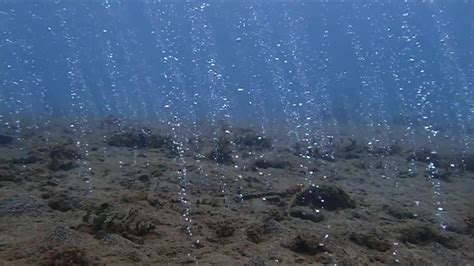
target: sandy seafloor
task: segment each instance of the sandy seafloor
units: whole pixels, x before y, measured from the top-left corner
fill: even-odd
[[[0,265],[147,265],[168,264],[261,265],[326,264],[349,265],[474,265],[474,160],[472,152],[464,155],[448,143],[434,154],[420,145],[411,151],[406,143],[386,149],[367,149],[363,138],[351,141],[347,132],[335,137],[332,145],[319,152],[314,149],[308,153],[293,143],[265,138],[252,131],[234,127],[230,134],[223,133],[221,139],[213,140],[217,135],[203,134],[185,141],[182,152],[176,149],[166,129],[108,119],[87,124],[87,131],[73,130],[66,121],[30,126],[1,128],[0,161]],[[437,173],[427,174],[428,161],[435,162]],[[216,149],[216,143],[225,148]]]

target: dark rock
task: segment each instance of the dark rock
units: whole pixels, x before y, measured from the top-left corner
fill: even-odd
[[[150,180],[149,176],[145,174],[144,175],[140,175],[138,178],[139,181],[144,182],[149,182]]]
[[[241,150],[244,149],[260,150],[269,149],[272,147],[272,143],[271,139],[265,137],[257,134],[254,132],[250,130],[246,130],[243,132],[239,132],[235,134],[237,135],[234,140],[235,144],[239,146]]]
[[[232,153],[231,144],[229,140],[225,138],[220,138],[216,141],[218,142],[215,144],[215,149],[214,149],[209,153],[207,157],[212,160],[216,161],[218,163],[225,164],[229,165],[234,163],[232,156]]]
[[[107,140],[107,144],[111,146],[133,148],[137,149],[148,148],[158,149],[163,148],[174,154],[177,153],[177,149],[172,138],[173,137],[156,134],[153,134],[148,131],[143,131],[138,133],[134,132],[130,132],[117,134],[112,136]]]
[[[327,210],[337,210],[349,208],[355,208],[356,204],[345,191],[338,187],[334,186],[323,185],[319,187],[313,186],[309,187],[302,192],[298,193],[292,205],[305,206],[311,206],[315,208],[323,208]]]
[[[41,161],[43,160],[39,157],[35,155],[30,155],[28,156],[23,158],[15,159],[12,160],[12,163],[17,164],[33,164]]]
[[[273,220],[279,222],[285,220],[287,217],[284,212],[278,208],[269,208],[266,213],[264,217],[265,222],[266,221],[269,220]]]
[[[334,154],[330,153],[325,153],[321,155],[321,159],[325,161],[332,162],[336,162],[336,158],[335,158]]]
[[[78,166],[75,160],[83,158],[80,154],[73,149],[67,146],[73,141],[68,141],[70,142],[64,144],[55,146],[51,149],[50,154],[50,161],[48,164],[48,168],[53,171],[63,170],[64,171],[68,171],[78,167]]]
[[[440,156],[436,153],[427,148],[420,148],[420,149],[413,152],[409,157],[408,155],[407,161],[411,161],[412,160],[427,163],[432,163],[437,167],[441,166],[441,161]]]
[[[450,237],[445,236],[431,225],[416,223],[417,224],[412,224],[405,227],[400,231],[401,235],[399,239],[405,243],[409,243],[422,246],[427,245],[431,243],[436,242],[446,247],[452,249],[456,248],[455,240]]]
[[[244,265],[249,266],[262,266],[266,265],[265,260],[265,259],[260,256],[255,256],[253,257]]]
[[[49,198],[48,205],[51,209],[59,211],[64,212],[71,210],[77,207],[78,206],[78,202],[76,200],[72,199],[64,194],[60,194],[58,195],[53,195],[50,199]]]
[[[89,258],[84,251],[74,247],[70,247],[72,248],[68,248],[57,250],[58,249],[51,250],[45,253],[42,257],[39,263],[41,265],[79,265],[83,266],[88,265],[97,265],[97,258]]]
[[[402,171],[398,173],[397,178],[403,178],[401,179],[416,177],[416,173],[412,171]]]
[[[289,241],[283,244],[283,247],[287,248],[293,252],[301,254],[314,255],[322,253],[329,251],[328,250],[323,242],[317,237],[313,235],[309,234],[299,234]]]
[[[43,202],[35,200],[34,198],[24,197],[15,197],[6,199],[0,201],[0,217],[5,216],[17,216],[21,215],[38,216],[45,214],[48,210],[47,206]]]
[[[48,243],[52,244],[56,246],[63,245],[61,246],[68,245],[77,245],[79,242],[79,240],[76,232],[67,226],[63,225],[59,225],[55,227],[51,233],[47,238]]]
[[[262,169],[273,168],[282,169],[289,168],[290,165],[289,162],[283,161],[270,161],[263,159],[258,159],[254,162],[253,163],[252,168],[255,169]]]
[[[282,201],[281,197],[277,195],[275,195],[271,196],[265,197],[265,200],[268,202],[274,203],[279,204],[277,203],[282,203]]]
[[[304,207],[294,207],[289,210],[289,215],[292,217],[298,218],[304,220],[308,220],[314,222],[319,222],[323,220],[324,218],[323,214],[315,211],[310,208]]]
[[[348,142],[344,141],[340,141],[342,142],[338,145],[337,153],[338,157],[343,157],[345,156],[340,156],[345,153],[354,154],[358,154],[365,153],[369,150],[368,147],[358,143],[357,140],[349,138]]]
[[[13,138],[9,136],[5,135],[0,135],[0,145],[6,145],[11,143],[12,141],[13,143]]]
[[[444,169],[440,169],[428,170],[427,173],[428,174],[432,176],[434,178],[442,180],[446,182],[453,182],[452,176],[453,174],[453,170],[452,172],[451,168],[446,168]]]
[[[75,162],[71,160],[62,161],[55,159],[54,159],[48,164],[48,168],[53,171],[63,170],[64,171],[69,171],[79,166],[78,165],[76,162]]]
[[[367,248],[376,250],[381,252],[385,252],[389,250],[390,250],[391,246],[390,241],[386,240],[379,234],[374,231],[369,231],[371,232],[357,232],[351,233],[350,238],[350,240],[357,244],[358,245],[367,247]]]
[[[384,205],[383,208],[387,213],[395,218],[403,220],[404,219],[412,219],[416,217],[413,214],[413,213],[406,209],[398,206],[392,206]]]
[[[403,153],[403,147],[397,142],[394,143],[387,148],[386,154],[391,155],[391,156]]]
[[[369,166],[366,162],[359,160],[354,162],[353,161],[353,166],[359,169],[363,170],[367,170],[369,167]]]
[[[215,236],[219,238],[225,238],[233,236],[236,230],[236,228],[232,223],[232,222],[225,220],[226,221],[222,220],[221,221],[217,221],[210,224],[209,225],[210,229],[214,232]]]
[[[139,245],[138,245],[132,241],[117,234],[107,234],[101,239],[100,243],[103,245],[111,247],[117,247],[127,249],[131,249],[139,247]]]
[[[469,217],[464,220],[464,221],[466,224],[466,228],[464,230],[465,233],[471,236],[474,236],[474,217]]]
[[[0,169],[0,181],[4,181],[13,182],[19,181],[19,180],[12,171],[11,171]]]
[[[275,220],[269,219],[264,219],[263,221],[256,223],[251,224],[249,227],[247,227],[245,231],[248,239],[253,242],[256,243],[260,243],[268,239],[271,234],[277,232],[278,228],[277,224]]]
[[[52,180],[48,180],[46,183],[46,185],[51,186],[55,186],[53,187],[58,186],[58,183]]]

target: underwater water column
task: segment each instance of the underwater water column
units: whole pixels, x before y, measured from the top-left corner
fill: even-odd
[[[191,150],[189,141],[193,136],[191,132],[195,132],[196,119],[194,109],[193,101],[186,90],[187,84],[182,70],[185,63],[179,44],[184,42],[184,37],[178,32],[173,31],[176,22],[175,18],[179,16],[181,10],[172,3],[161,4],[157,5],[147,1],[145,13],[153,31],[153,37],[155,42],[155,46],[159,49],[158,55],[164,68],[162,73],[158,73],[164,76],[168,84],[168,88],[167,92],[164,96],[162,109],[168,130],[171,134],[176,155],[174,161],[178,166],[177,176],[179,185],[177,194],[182,208],[181,213],[182,222],[192,246],[199,244],[200,239],[194,239],[193,230],[194,223],[191,215],[193,198],[192,193],[189,189],[188,164],[185,153]],[[186,255],[191,258],[192,254],[189,251]],[[203,167],[199,161],[200,169]],[[165,12],[167,17],[162,16]],[[197,260],[193,256],[192,260]]]
[[[79,165],[81,170],[81,176],[87,185],[87,189],[86,193],[93,193],[93,168],[88,164],[89,150],[89,144],[86,140],[87,135],[90,134],[92,129],[89,126],[89,119],[93,118],[90,114],[95,112],[89,104],[91,96],[82,71],[81,66],[78,49],[76,45],[76,37],[72,35],[68,22],[71,10],[63,8],[57,13],[60,20],[59,25],[66,44],[68,54],[65,60],[68,68],[67,75],[67,79],[69,82],[70,107],[69,112],[66,116],[67,119],[72,119],[72,123],[69,124],[70,129],[73,133],[74,137],[73,141],[80,154],[74,156],[76,161]]]
[[[284,60],[280,60],[280,56],[286,56],[282,47],[286,43],[272,39],[271,31],[272,27],[266,13],[264,11],[265,7],[256,3],[250,7],[251,16],[254,20],[250,20],[255,24],[255,37],[258,41],[260,52],[265,61],[266,71],[270,72],[271,84],[276,91],[278,95],[277,99],[281,105],[288,130],[288,136],[289,138],[298,142],[302,139],[300,132],[302,125],[300,111],[302,109],[303,103],[299,101],[291,101],[293,94],[293,84],[289,82],[285,79],[286,76],[284,64],[288,62]],[[301,164],[299,167],[303,169],[307,169],[307,166]],[[301,179],[311,182],[305,176]]]
[[[331,73],[334,69],[332,59],[328,50],[329,46],[329,35],[328,16],[329,10],[326,4],[315,5],[319,8],[316,18],[318,26],[315,31],[312,28],[312,21],[307,18],[288,12],[292,9],[286,7],[283,20],[290,36],[287,48],[289,56],[287,61],[292,65],[294,70],[289,71],[293,78],[295,87],[294,92],[294,97],[299,99],[304,103],[304,107],[300,109],[303,134],[303,146],[307,145],[300,156],[306,159],[309,165],[320,156],[324,157],[323,163],[334,160],[334,136],[340,136],[340,126],[334,114],[334,102],[329,96]],[[310,181],[314,173],[311,169],[307,174]],[[319,43],[314,43],[316,38]],[[337,171],[334,167],[332,171]]]
[[[38,46],[35,42],[37,35],[35,32],[36,27],[30,27],[29,23],[35,21],[38,17],[35,11],[35,6],[25,9],[20,9],[13,5],[6,3],[2,9],[7,8],[0,16],[0,29],[2,40],[0,47],[2,61],[0,64],[1,78],[2,77],[0,93],[0,127],[6,130],[14,132],[13,140],[22,143],[16,153],[11,155],[11,159],[26,158],[29,151],[26,147],[30,146],[32,142],[31,136],[36,133],[41,131],[39,127],[50,122],[47,113],[48,107],[41,104],[45,98],[45,84],[41,66],[41,61],[38,57]],[[16,19],[18,15],[26,17],[22,20],[26,23],[19,26]],[[23,161],[20,168],[25,168],[26,166]],[[46,131],[44,135],[48,135]]]
[[[392,135],[386,103],[385,102],[388,98],[386,92],[388,86],[383,81],[384,67],[383,63],[386,55],[385,46],[381,45],[385,37],[381,26],[383,22],[376,16],[362,16],[361,12],[373,8],[370,4],[368,5],[353,5],[351,13],[353,19],[343,23],[348,25],[347,33],[350,37],[354,53],[357,59],[360,76],[360,89],[359,91],[361,100],[359,109],[364,123],[366,127],[366,140],[369,151],[369,156],[372,157],[377,153],[381,158],[381,163],[385,173],[383,178],[390,178],[396,174],[391,170],[390,161],[385,159],[385,153],[391,154],[394,141],[390,139]],[[369,39],[363,41],[358,37],[363,35],[361,27],[355,27],[352,25],[366,25],[365,30],[368,31]],[[371,159],[368,167],[372,169],[375,167]],[[361,17],[368,22],[358,21]]]
[[[201,88],[200,93],[204,93],[209,110],[206,114],[206,116],[212,130],[213,142],[213,150],[210,155],[215,162],[218,173],[225,205],[228,206],[228,194],[239,195],[241,192],[231,192],[227,191],[227,183],[234,181],[230,179],[223,166],[225,164],[233,165],[234,169],[239,169],[239,165],[233,159],[237,156],[235,143],[231,138],[234,132],[232,108],[238,108],[233,106],[232,97],[229,92],[229,88],[227,78],[224,74],[224,66],[216,50],[216,46],[215,31],[212,24],[207,20],[206,15],[211,4],[207,3],[198,3],[187,8],[189,18],[191,23],[192,59],[195,74],[204,77],[197,79],[203,84],[198,84]]]
[[[250,4],[245,4],[243,8],[248,16],[237,16],[228,22],[231,26],[231,34],[230,38],[234,41],[233,45],[235,48],[235,60],[231,66],[235,72],[244,77],[237,80],[232,91],[236,91],[236,105],[240,104],[241,108],[245,113],[245,122],[251,125],[255,124],[256,128],[252,128],[258,136],[259,139],[268,139],[267,131],[267,127],[272,126],[265,107],[265,102],[269,100],[270,96],[264,94],[264,86],[263,75],[259,71],[259,62],[263,62],[263,58],[258,54],[254,55],[247,53],[257,45],[257,41],[253,35],[248,33],[253,30],[254,26],[249,15]],[[272,175],[265,169],[258,168],[258,175],[264,177],[265,186],[265,190],[269,191],[272,185],[270,181]],[[268,158],[263,150],[255,150],[247,153],[247,155],[252,157],[256,161],[262,160],[264,161]],[[244,203],[244,198],[245,190],[243,186],[243,177],[240,173],[237,180],[239,188],[238,195],[241,203]],[[271,142],[271,147],[275,144]]]
[[[410,105],[414,109],[410,111],[417,115],[417,121],[420,125],[422,129],[432,155],[428,158],[429,162],[425,170],[425,174],[433,189],[433,200],[434,214],[438,217],[440,227],[444,229],[446,227],[445,222],[445,217],[447,213],[444,206],[445,204],[443,196],[442,185],[437,174],[439,170],[433,158],[440,149],[435,139],[438,133],[434,128],[432,123],[439,114],[436,114],[432,102],[434,89],[436,84],[435,75],[428,66],[424,45],[423,41],[419,39],[422,34],[415,23],[416,19],[414,10],[408,5],[405,5],[402,15],[404,18],[402,22],[401,38],[405,40],[405,44],[407,49],[407,56],[406,60],[411,64],[409,71],[403,71],[401,74],[404,81],[405,92]]]
[[[457,138],[458,145],[462,146],[462,156],[465,157],[467,152],[471,150],[471,144],[472,140],[468,133],[474,123],[474,96],[472,80],[472,75],[469,81],[469,74],[465,74],[465,70],[460,63],[460,57],[455,48],[456,43],[451,36],[453,36],[453,27],[446,14],[446,10],[440,4],[433,4],[430,9],[435,30],[439,44],[438,55],[440,61],[442,77],[442,81],[439,85],[440,89],[446,89],[449,95],[453,97],[454,104],[450,104],[450,109],[454,110],[454,116],[449,116],[452,126],[458,130],[460,134],[459,138],[452,137],[452,142],[455,143]]]

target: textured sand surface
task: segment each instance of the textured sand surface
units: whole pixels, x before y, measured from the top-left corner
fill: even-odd
[[[296,145],[275,141],[269,145],[250,130],[234,129],[232,134],[215,136],[210,134],[188,139],[181,148],[165,129],[152,128],[148,131],[137,125],[126,127],[117,125],[113,120],[89,125],[90,131],[80,134],[59,122],[44,128],[25,128],[19,133],[13,129],[3,128],[0,134],[13,137],[0,146],[0,265],[76,265],[231,264],[261,265],[322,264],[357,265],[361,264],[468,265],[474,263],[474,174],[468,153],[465,168],[461,162],[461,156],[441,149],[436,156],[418,148],[414,151],[394,146],[390,149],[368,150],[363,141],[341,137],[324,151],[303,151]],[[426,155],[436,164],[438,172],[428,174]]]

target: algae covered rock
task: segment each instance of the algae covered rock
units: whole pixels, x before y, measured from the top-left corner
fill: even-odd
[[[289,210],[289,214],[291,217],[298,218],[304,220],[308,220],[314,222],[319,222],[323,220],[324,219],[324,215],[320,212],[315,212],[317,211],[310,209],[312,208],[304,207],[294,207]]]
[[[84,250],[74,247],[69,248],[57,249],[49,250],[48,252],[44,253],[39,262],[39,265],[94,265],[98,265],[98,259],[94,257],[88,257]]]
[[[330,211],[334,210],[338,210],[356,207],[355,201],[342,189],[338,187],[331,185],[323,185],[318,187],[316,186],[311,186],[296,195],[296,197],[291,205],[304,206],[310,206],[316,208],[323,208]]]
[[[283,169],[288,168],[291,166],[289,162],[285,161],[275,161],[262,159],[258,159],[254,161],[252,165],[252,169],[256,170],[257,169],[266,169],[270,168]]]
[[[420,148],[412,153],[407,159],[409,161],[413,160],[416,161],[427,163],[433,163],[438,168],[441,164],[441,159],[439,155],[435,152],[427,148]]]
[[[104,203],[95,210],[94,211],[90,211],[83,217],[83,221],[89,224],[94,232],[104,231],[108,233],[130,234],[137,236],[143,236],[151,232],[155,228],[155,224],[151,220],[144,211],[136,207],[128,208],[124,208],[106,203]]]
[[[390,250],[391,246],[390,242],[388,240],[384,239],[382,235],[374,231],[370,231],[368,232],[354,232],[350,234],[350,240],[360,246],[362,246],[375,250],[382,252],[386,252],[386,251]]]
[[[245,231],[247,238],[251,241],[255,243],[259,243],[267,240],[270,238],[272,234],[279,231],[278,225],[276,221],[272,219],[264,219],[261,221],[250,224]]]
[[[216,161],[217,163],[226,164],[228,165],[234,163],[234,161],[232,157],[232,152],[231,143],[227,138],[221,137],[219,138],[218,138],[214,148],[208,155],[207,157],[212,160]]]
[[[81,159],[82,157],[76,150],[70,147],[72,140],[69,140],[67,143],[61,144],[55,146],[51,148],[50,155],[50,161],[47,166],[50,170],[55,171],[61,170],[68,171],[78,167],[78,165],[76,162],[77,159]]]
[[[235,142],[237,146],[239,146],[241,150],[248,149],[255,150],[259,150],[270,149],[272,146],[272,141],[270,138],[260,135],[257,134],[251,130],[242,130],[242,132],[237,132],[234,141]]]
[[[447,236],[432,226],[428,224],[414,223],[415,224],[410,224],[406,226],[400,230],[400,238],[404,243],[408,243],[422,246],[430,244],[435,242],[440,244],[448,248],[453,249],[457,248],[453,238]]]
[[[282,246],[296,253],[310,255],[314,255],[326,252],[328,252],[326,245],[317,236],[310,234],[298,234],[287,242],[282,244]]]

